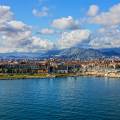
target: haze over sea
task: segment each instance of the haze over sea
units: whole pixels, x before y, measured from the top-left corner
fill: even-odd
[[[120,118],[120,80],[115,78],[115,79],[111,78],[83,77],[68,77],[66,78],[53,78],[37,79],[15,80],[0,80],[0,120],[119,120]]]

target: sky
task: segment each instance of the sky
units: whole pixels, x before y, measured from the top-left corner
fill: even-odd
[[[0,0],[0,53],[17,52],[38,52],[50,50],[55,49],[64,49],[73,47],[92,48],[98,49],[101,48],[113,48],[120,47],[120,0]]]

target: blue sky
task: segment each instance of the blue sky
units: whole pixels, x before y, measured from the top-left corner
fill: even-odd
[[[9,12],[13,12],[12,19],[6,20],[5,22],[0,24],[1,30],[2,31],[0,41],[2,41],[0,48],[1,51],[6,52],[10,50],[9,49],[10,45],[5,45],[6,41],[2,39],[8,39],[11,43],[14,42],[17,44],[9,51],[22,51],[26,51],[26,47],[28,52],[32,50],[30,49],[36,49],[33,51],[40,51],[44,49],[46,50],[45,46],[46,47],[50,49],[57,48],[61,46],[60,48],[67,48],[72,47],[78,45],[82,47],[83,47],[83,45],[97,48],[104,47],[120,47],[118,46],[120,39],[120,35],[119,37],[118,32],[115,33],[114,31],[119,31],[119,27],[120,23],[119,19],[117,16],[120,11],[119,6],[120,8],[120,0],[0,0],[0,14],[2,15],[5,10]],[[14,30],[16,30],[18,35],[20,35],[15,37],[17,38],[21,37],[23,42],[22,44],[25,48],[22,48],[23,46],[16,46],[20,43],[16,43],[16,41],[21,43],[21,39],[12,41],[9,40],[12,39],[12,35]],[[25,28],[22,28],[22,32],[21,34],[19,29],[19,32],[17,27],[21,25],[23,27],[23,23]],[[112,40],[109,33],[113,32]],[[8,13],[6,18],[2,18],[0,19],[4,19],[8,18],[9,13]],[[24,36],[24,41],[23,38],[22,33],[26,33]],[[3,46],[7,47],[7,49],[3,50]],[[3,32],[3,26],[5,26],[6,30],[5,28]],[[12,31],[8,31],[8,29],[11,30],[12,28]],[[98,41],[98,35],[100,39]],[[29,33],[28,37],[26,34],[28,34]],[[11,33],[11,36],[7,36],[10,35]],[[29,26],[29,31],[28,29]],[[29,39],[28,41],[26,40]]]
[[[99,6],[101,10],[101,11],[105,11],[109,9],[109,8],[115,4],[119,3],[120,1],[120,0],[41,0],[43,2],[39,2],[40,0],[0,0],[0,4],[2,5],[6,5],[11,6],[11,8],[15,15],[16,19],[21,20],[26,23],[28,24],[35,25],[42,27],[46,27],[54,18],[59,18],[65,16],[73,16],[75,18],[80,18],[85,16],[87,11],[88,10],[90,5],[95,4]],[[40,18],[33,16],[32,11],[33,8],[41,9],[42,6],[48,6],[50,9],[51,13],[51,17],[48,17]]]

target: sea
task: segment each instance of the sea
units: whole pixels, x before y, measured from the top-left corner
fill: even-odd
[[[67,77],[63,78],[52,78],[36,79],[2,80],[0,80],[0,120],[120,120],[120,79],[114,78],[91,77]]]

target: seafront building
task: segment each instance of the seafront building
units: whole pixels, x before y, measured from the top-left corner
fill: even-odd
[[[111,59],[93,60],[87,61],[69,60],[53,59],[49,59],[47,60],[1,60],[0,63],[0,72],[1,74],[5,73],[10,74],[35,74],[52,73],[73,73],[88,72],[92,72],[96,71],[101,72],[120,72],[120,60]]]

